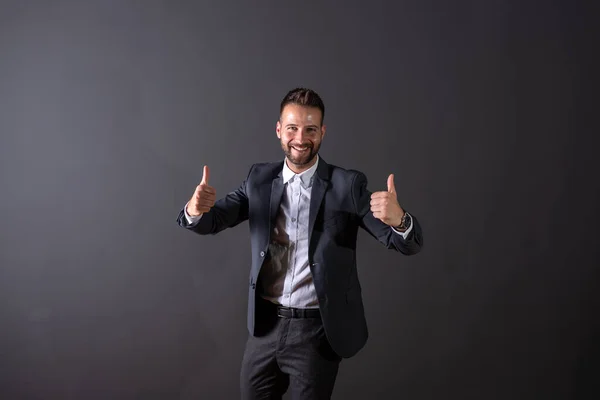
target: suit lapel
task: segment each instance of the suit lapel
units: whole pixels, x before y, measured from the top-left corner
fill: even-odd
[[[328,188],[329,180],[329,165],[320,157],[316,173],[315,173],[311,192],[311,196],[309,214],[309,243],[311,238],[316,218],[325,194]]]
[[[327,188],[327,183],[319,178],[315,177],[312,188],[311,195],[309,217],[309,238],[312,233],[317,215]]]
[[[269,227],[269,237],[273,230],[278,210],[280,206],[281,201],[284,188],[283,182],[283,178],[280,172],[276,178],[272,181],[270,199]]]

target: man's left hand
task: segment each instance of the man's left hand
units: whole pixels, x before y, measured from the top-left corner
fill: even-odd
[[[387,181],[387,191],[374,192],[371,196],[371,210],[374,216],[389,226],[395,227],[400,225],[405,212],[399,204],[394,183],[394,175],[390,174]]]

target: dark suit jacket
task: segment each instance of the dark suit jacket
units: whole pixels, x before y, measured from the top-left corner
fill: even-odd
[[[358,228],[362,228],[388,248],[409,255],[418,253],[423,243],[422,230],[415,216],[411,212],[413,228],[406,240],[387,225],[374,217],[370,210],[370,193],[367,189],[367,179],[363,173],[327,164],[321,156],[314,178],[311,195],[309,216],[309,263],[318,297],[324,328],[333,350],[342,357],[352,357],[366,344],[368,333],[356,263],[356,247]],[[265,260],[269,257],[270,238],[284,189],[282,178],[282,162],[253,164],[245,180],[238,189],[217,200],[213,208],[201,218],[197,225],[189,227],[182,209],[177,220],[181,226],[200,234],[214,234],[249,220],[252,258],[249,280],[248,329],[251,334],[256,334],[257,278]]]

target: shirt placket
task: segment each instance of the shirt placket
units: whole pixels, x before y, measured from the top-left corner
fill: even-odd
[[[291,188],[290,214],[291,220],[289,221],[291,226],[290,233],[290,240],[292,244],[292,253],[289,261],[288,270],[289,285],[287,289],[287,293],[288,307],[292,304],[293,289],[296,272],[296,265],[298,237],[298,217],[299,211],[300,189],[300,184],[299,179],[295,178],[292,183]]]

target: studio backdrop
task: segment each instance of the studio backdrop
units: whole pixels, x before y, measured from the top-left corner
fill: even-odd
[[[584,175],[592,169],[592,146],[578,135],[587,129],[581,118],[588,108],[578,95],[586,12],[566,2],[441,1],[241,2],[237,1],[1,1],[0,21],[0,399],[237,399],[240,367],[246,336],[247,282],[250,264],[250,241],[247,223],[213,236],[198,236],[177,226],[176,218],[202,177],[203,164],[211,168],[211,184],[221,197],[241,184],[253,163],[284,160],[275,129],[281,99],[290,89],[301,86],[316,90],[325,101],[327,130],[320,153],[327,162],[366,173],[371,191],[385,190],[388,175],[394,173],[399,203],[419,217],[424,233],[423,252],[410,258],[386,249],[364,232],[359,234],[357,259],[370,334],[368,343],[358,355],[341,363],[334,399],[570,399],[598,395],[598,273],[596,181]]]

